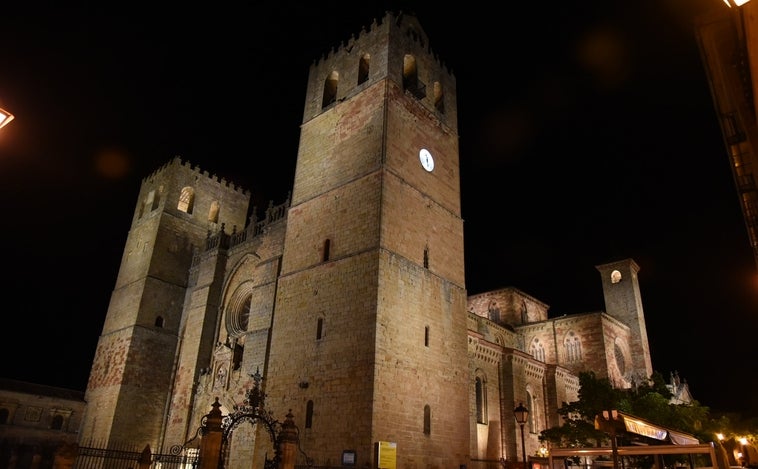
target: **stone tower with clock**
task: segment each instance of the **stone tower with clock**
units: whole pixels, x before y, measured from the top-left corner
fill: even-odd
[[[590,369],[622,388],[652,372],[636,267],[632,259],[599,266],[608,312],[548,317],[548,305],[512,287],[468,296],[465,280],[455,77],[435,54],[415,16],[389,13],[311,65],[308,76],[294,184],[285,201],[247,219],[250,194],[176,159],[143,180],[118,275],[95,356],[86,393],[87,407],[80,433],[80,446],[100,441],[111,447],[148,446],[157,453],[192,452],[210,406],[216,403],[227,418],[225,468],[262,467],[275,449],[263,425],[246,425],[250,390],[263,391],[266,414],[280,421],[292,414],[299,434],[298,463],[325,466],[384,467],[388,451],[398,467],[467,467],[479,469],[517,462],[522,451],[512,409],[521,402],[530,409],[530,431],[525,443],[528,455],[539,449],[538,432],[557,423],[560,404],[578,399],[579,372]]]
[[[620,375],[626,375],[637,383],[650,377],[653,372],[651,355],[649,345],[638,277],[639,266],[632,258],[601,265],[596,267],[601,276],[604,295],[606,313],[627,325],[630,331],[629,348],[635,352],[630,354],[631,362],[628,366],[624,364],[624,360],[617,359]],[[632,377],[629,372],[625,372],[627,368],[635,371]]]
[[[300,434],[301,449],[318,459],[351,449],[363,460],[378,441],[397,445],[397,467],[456,467],[467,463],[469,432],[466,290],[464,284],[463,221],[461,215],[455,78],[436,57],[416,17],[390,14],[310,67],[291,206],[289,212],[273,322],[266,392],[276,397],[275,412],[283,415],[290,409],[305,409],[305,425]]]

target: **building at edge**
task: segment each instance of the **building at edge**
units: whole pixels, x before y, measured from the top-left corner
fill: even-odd
[[[522,402],[529,410],[525,442],[527,456],[539,451],[538,432],[560,423],[556,409],[578,397],[578,373],[588,369],[621,388],[649,378],[653,372],[635,261],[627,259],[597,266],[605,299],[605,311],[548,318],[549,306],[514,287],[468,296],[465,284],[455,77],[435,54],[416,17],[391,12],[311,65],[307,83],[294,183],[287,198],[259,213],[249,209],[250,193],[176,157],[143,179],[86,391],[87,405],[80,432],[80,445],[98,441],[114,448],[125,443],[167,454],[175,445],[188,449],[217,397],[224,415],[236,410],[254,384],[253,376],[261,376],[267,410],[280,421],[290,412],[299,430],[299,460],[318,466],[341,466],[345,453],[357,467],[377,467],[375,448],[381,443],[396,449],[396,468],[502,467],[500,460],[521,461],[522,445],[512,409]],[[273,450],[270,437],[260,424],[238,425],[230,435],[227,467],[260,467]]]

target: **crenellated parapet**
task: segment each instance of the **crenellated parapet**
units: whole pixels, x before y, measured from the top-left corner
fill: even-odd
[[[167,172],[175,168],[181,168],[185,171],[192,177],[202,177],[221,186],[232,190],[246,196],[250,195],[249,190],[237,185],[215,174],[211,174],[206,170],[202,170],[199,165],[194,165],[188,161],[184,161],[179,155],[175,155],[171,160],[160,167],[147,176],[142,181],[143,185],[153,183],[157,180],[164,178]]]
[[[368,27],[362,27],[357,35],[353,34],[348,40],[334,47],[312,63],[309,72],[309,79],[303,118],[305,122],[381,82],[386,79],[421,104],[451,129],[457,129],[456,81],[453,74],[431,48],[427,35],[415,17],[401,13],[387,12],[383,18],[374,20]]]
[[[408,40],[416,44],[416,49],[423,51],[433,58],[439,68],[452,75],[454,74],[433,50],[426,34],[416,21],[414,17],[405,15],[402,11],[396,12],[386,11],[384,17],[374,20],[368,27],[362,26],[357,37],[353,34],[346,40],[333,47],[325,54],[313,61],[312,67],[317,67],[332,60],[336,57],[343,54],[353,54],[364,45],[374,41],[379,37],[390,32],[391,28],[401,28],[404,21],[414,21],[413,33],[406,35]]]

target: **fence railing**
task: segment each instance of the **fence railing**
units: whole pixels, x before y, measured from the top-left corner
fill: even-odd
[[[199,458],[196,451],[192,451],[187,454],[153,454],[148,451],[131,451],[107,449],[91,447],[80,447],[72,469],[136,469],[140,468],[161,469],[194,469],[199,467]]]

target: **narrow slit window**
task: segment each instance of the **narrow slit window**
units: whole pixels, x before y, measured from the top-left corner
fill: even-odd
[[[322,338],[323,326],[323,318],[318,318],[317,323],[316,339],[319,340]]]
[[[330,259],[330,255],[331,243],[330,239],[326,239],[323,245],[322,262],[326,262]]]
[[[528,424],[530,433],[537,433],[536,422],[536,414],[535,416],[536,411],[534,399],[531,392],[527,391],[527,399],[526,399],[529,411],[528,416]]]
[[[477,376],[475,380],[476,413],[477,419],[477,423],[483,424],[487,424],[486,396],[486,383],[482,377]]]
[[[305,428],[312,428],[313,410],[313,405],[314,405],[312,400],[307,401],[306,409],[305,424]]]
[[[154,195],[152,198],[151,211],[152,211],[158,208],[160,201],[160,190],[157,192],[153,191]],[[162,185],[161,188],[162,190]]]
[[[430,330],[429,326],[425,326],[424,339],[424,345],[429,348]]]
[[[431,410],[429,405],[428,404],[424,406],[424,409],[423,431],[425,435],[430,435],[431,433]]]

